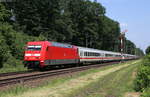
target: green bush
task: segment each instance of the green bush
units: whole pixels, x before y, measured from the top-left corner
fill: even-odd
[[[150,88],[146,89],[145,89],[142,94],[141,97],[150,97]]]
[[[137,75],[137,77],[135,81],[135,90],[138,91],[145,91],[143,90],[150,87],[150,55],[149,55],[145,57],[144,58],[140,67],[139,68]]]
[[[5,63],[6,65],[7,63],[8,67],[16,67],[20,65],[22,65],[22,61],[18,59],[14,58],[16,57],[10,56]]]

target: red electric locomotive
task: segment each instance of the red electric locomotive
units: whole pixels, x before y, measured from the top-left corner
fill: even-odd
[[[73,64],[78,63],[79,59],[78,53],[77,51],[77,47],[72,45],[59,43],[55,42],[43,41],[37,41],[39,42],[35,41],[37,42],[28,42],[25,53],[24,59],[25,65],[29,68],[41,68],[46,67],[50,65],[68,64]]]

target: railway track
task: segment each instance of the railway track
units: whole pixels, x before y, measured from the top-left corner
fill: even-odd
[[[29,71],[25,71],[15,72],[4,73],[0,73],[0,77],[13,76],[15,75],[26,74],[33,72],[36,72],[32,70]]]
[[[75,72],[82,71],[93,68],[97,68],[99,67],[106,66],[118,63],[120,62],[110,62],[112,63],[107,63],[92,65],[83,66],[79,67],[69,68],[65,69],[57,70],[50,71],[40,72],[33,74],[26,75],[20,76],[16,76],[9,78],[11,77],[6,78],[8,77],[1,79],[0,80],[0,87],[11,85],[19,83],[24,83],[24,82],[36,79],[40,79],[41,78],[55,76],[65,74],[71,73]],[[15,73],[13,74],[17,75],[15,74],[19,75],[20,74],[18,73],[19,74]],[[6,76],[9,76],[9,74],[6,74]],[[23,72],[20,73],[21,74],[23,74]],[[10,75],[14,75],[12,74],[14,73],[10,74]],[[26,72],[24,72],[24,73],[28,73]]]

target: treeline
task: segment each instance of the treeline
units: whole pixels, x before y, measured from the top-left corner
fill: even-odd
[[[120,29],[118,21],[113,20],[106,16],[106,9],[100,3],[92,2],[88,0],[14,0],[14,2],[2,2],[0,5],[0,46],[1,44],[0,51],[0,55],[2,62],[6,62],[7,59],[11,59],[7,56],[17,59],[22,59],[23,53],[23,47],[27,41],[40,40],[45,40],[63,42],[80,46],[99,49],[120,52],[120,42],[119,38],[120,34]],[[126,45],[124,53],[132,54],[143,55],[143,51],[138,48],[136,48],[135,44],[129,40],[125,40]]]
[[[93,2],[86,0],[33,0],[19,0],[15,3],[7,4],[8,8],[13,10],[13,13],[16,18],[15,21],[17,24],[17,29],[19,24],[19,29],[20,29],[25,33],[32,36],[43,36],[48,40],[49,40],[68,43],[81,46],[94,48],[113,51],[119,51],[118,47],[119,45],[119,38],[120,32],[119,23],[105,16],[105,8],[99,3]]]

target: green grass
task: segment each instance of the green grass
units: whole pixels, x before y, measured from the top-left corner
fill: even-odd
[[[37,88],[33,88],[22,86],[20,85],[11,89],[4,91],[0,91],[0,97],[10,97],[16,95],[21,94],[28,91],[32,91],[33,89],[33,91],[41,88],[48,87],[50,88],[64,83],[64,82],[68,81],[72,79],[78,78],[78,77],[86,75],[90,73],[100,72],[98,71],[102,70],[100,71],[104,70],[117,66],[124,64],[125,63],[121,63],[121,64],[112,65],[104,67],[102,67],[98,69],[92,69],[79,73],[76,74],[72,76],[68,76],[57,78],[50,80],[46,81],[42,84],[41,85],[36,87]],[[130,64],[133,62],[126,62]]]
[[[25,66],[21,64],[16,66],[4,65],[4,67],[2,68],[0,68],[0,73],[14,72],[23,71],[27,71],[27,68],[23,67]]]
[[[64,82],[69,80],[72,78],[70,77],[65,77],[62,79],[63,78],[58,78],[50,81],[46,81],[37,87],[35,88],[28,87],[20,85],[15,86],[14,88],[10,88],[10,89],[4,91],[0,91],[0,97],[13,97],[17,95],[19,95],[27,91],[34,91],[34,90],[46,87],[50,87],[48,88],[52,87],[56,86],[56,85],[64,83]]]
[[[123,97],[123,96],[126,92],[130,92],[134,91],[133,86],[134,88],[133,79],[134,81],[133,72],[135,72],[137,68],[137,63],[136,65],[132,65],[128,67],[122,69],[108,75],[100,79],[96,82],[95,83],[91,83],[91,84],[79,90],[75,91],[71,93],[70,94],[68,97]]]

